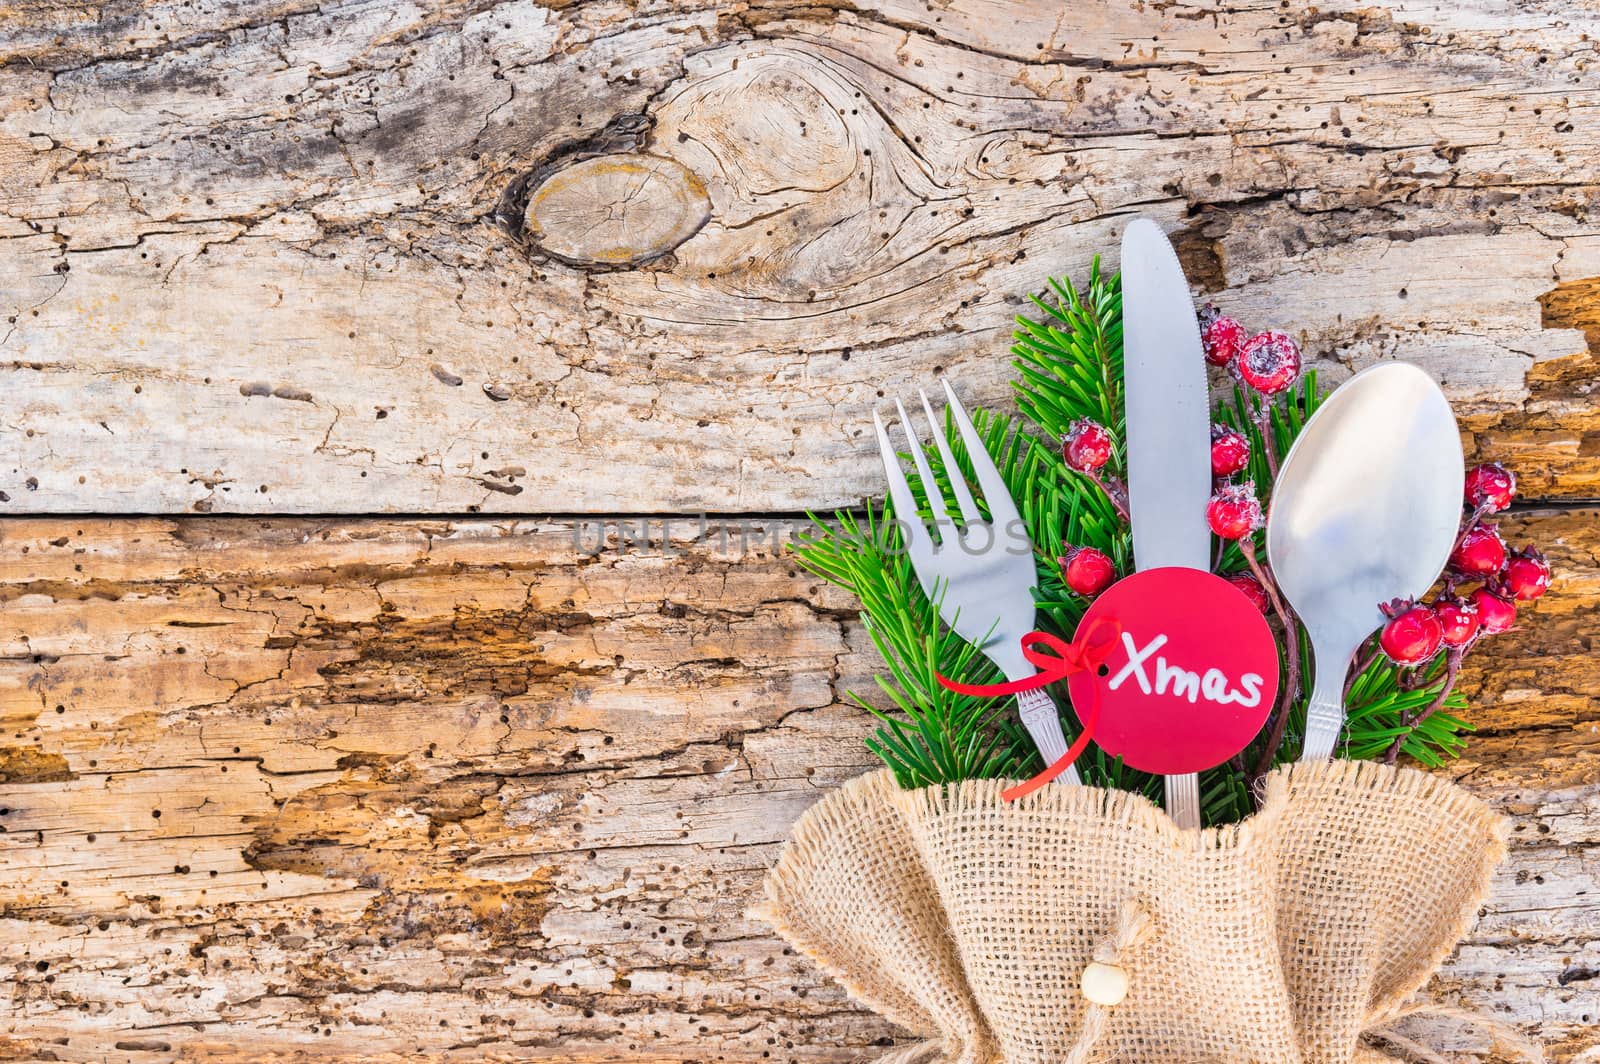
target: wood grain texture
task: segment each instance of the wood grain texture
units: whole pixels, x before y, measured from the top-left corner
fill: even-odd
[[[1294,330],[1332,381],[1379,358],[1411,358],[1438,374],[1459,406],[1471,452],[1512,462],[1530,499],[1600,497],[1600,254],[1595,9],[1575,2],[1145,4],[1136,0],[760,3],[307,0],[32,0],[0,8],[0,710],[0,961],[12,979],[0,1059],[852,1061],[896,1036],[743,912],[799,812],[869,764],[848,689],[866,690],[873,654],[847,603],[774,553],[782,514],[854,501],[881,486],[862,432],[872,404],[948,372],[978,402],[1004,397],[1010,321],[1046,275],[1081,275],[1137,212],[1172,230],[1195,287],[1253,324]],[[1513,850],[1480,923],[1435,990],[1540,1034],[1563,1062],[1599,1060],[1600,682],[1589,662],[1600,575],[1598,514],[1574,509],[1517,518],[1557,562],[1556,590],[1472,668],[1479,736],[1451,773],[1516,818]],[[680,516],[626,527],[527,514],[767,514],[724,538]],[[1430,1030],[1470,1060],[1487,1046]],[[229,513],[408,517],[201,517]]]
[[[683,524],[624,539],[596,524],[179,519],[14,520],[0,525],[0,715],[5,806],[0,816],[0,952],[14,985],[0,1031],[25,1056],[148,1061],[304,1052],[308,1056],[847,1061],[896,1034],[743,913],[794,819],[826,790],[868,768],[866,716],[845,703],[847,689],[866,690],[874,653],[843,598],[772,554],[770,534],[724,537]],[[1449,773],[1515,817],[1514,845],[1478,927],[1446,969],[1437,992],[1541,1034],[1567,1062],[1596,1045],[1594,973],[1600,970],[1600,687],[1587,652],[1600,586],[1600,514],[1584,511],[1518,518],[1512,532],[1548,545],[1557,580],[1520,632],[1497,640],[1476,660],[1470,683],[1482,732]]]
[[[524,223],[524,236],[539,250],[574,265],[640,265],[662,258],[700,229],[708,219],[710,205],[698,176],[672,160],[640,154],[624,154],[586,159],[552,173],[530,192]]]
[[[1588,391],[1595,372],[1569,298],[1600,278],[1597,11],[1584,3],[1398,0],[1299,7],[1263,0],[1213,8],[1116,0],[1046,2],[637,3],[144,0],[101,7],[37,0],[0,12],[0,356],[6,400],[3,512],[781,512],[854,501],[877,484],[859,433],[876,398],[950,372],[978,399],[1001,397],[1011,317],[1048,274],[1080,275],[1136,212],[1175,231],[1196,285],[1252,323],[1292,329],[1333,378],[1380,358],[1412,358],[1437,373],[1466,413],[1475,446],[1516,458],[1543,495],[1600,495],[1600,429]],[[665,212],[613,211],[636,192],[600,156],[676,175],[640,186]],[[546,232],[525,225],[530,199],[554,183],[568,191]]]

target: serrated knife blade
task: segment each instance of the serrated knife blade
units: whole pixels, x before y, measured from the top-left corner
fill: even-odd
[[[1122,241],[1122,266],[1126,433],[1129,501],[1135,562],[1138,571],[1175,565],[1209,571],[1211,540],[1204,512],[1211,493],[1209,394],[1198,322],[1186,279],[1170,241],[1154,221],[1139,218],[1128,225]]]
[[[1199,327],[1190,292],[1175,250],[1162,230],[1150,219],[1136,219],[1125,229],[1122,245],[1125,426],[1130,519],[1136,568],[1141,571],[1174,566],[1210,571],[1211,538],[1205,515],[1211,492],[1209,395]],[[1183,774],[1165,777],[1166,809],[1180,829],[1201,827],[1197,775]]]

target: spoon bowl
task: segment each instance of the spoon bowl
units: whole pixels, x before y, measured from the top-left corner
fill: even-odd
[[[1394,361],[1362,370],[1331,394],[1305,426],[1281,466],[1273,494],[1266,535],[1268,557],[1280,589],[1308,629],[1314,654],[1315,678],[1301,760],[1326,759],[1332,752],[1344,722],[1343,686],[1350,659],[1363,641],[1385,621],[1379,606],[1392,599],[1420,597],[1439,577],[1458,536],[1464,479],[1464,461],[1455,417],[1439,386],[1421,368]]]

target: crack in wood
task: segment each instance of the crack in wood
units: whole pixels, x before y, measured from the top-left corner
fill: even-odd
[[[2,847],[30,855],[7,882],[0,945],[19,970],[16,998],[30,1009],[23,1039],[59,1031],[67,1048],[159,1035],[176,1046],[225,1033],[243,1047],[281,1046],[315,1022],[342,1053],[401,1043],[427,1055],[464,1040],[503,1045],[509,1019],[532,1042],[757,1054],[769,1036],[852,1054],[894,1034],[743,913],[794,818],[825,792],[871,765],[861,742],[871,720],[838,700],[841,689],[869,690],[875,660],[847,599],[771,552],[722,552],[687,523],[673,532],[674,555],[572,552],[572,522],[231,519],[9,520],[0,531],[0,595],[28,653],[12,653],[0,713],[21,748],[44,753],[78,777],[15,783],[0,814]],[[1481,732],[1451,773],[1514,817],[1513,849],[1478,928],[1447,967],[1442,985],[1469,1002],[1541,1011],[1556,1047],[1580,1046],[1588,1028],[1572,991],[1596,967],[1592,899],[1575,893],[1592,874],[1599,798],[1591,778],[1600,690],[1573,649],[1599,585],[1594,512],[1558,507],[1508,517],[1507,533],[1547,544],[1558,580],[1521,631],[1486,646],[1467,679]],[[226,1002],[191,1005],[195,985],[228,987]],[[140,981],[140,1010],[124,1005],[123,977]]]

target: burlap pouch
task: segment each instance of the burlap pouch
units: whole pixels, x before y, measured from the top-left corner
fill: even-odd
[[[1239,826],[1184,832],[1139,795],[1057,785],[1008,805],[999,780],[901,792],[885,771],[849,783],[808,811],[766,882],[759,914],[866,1005],[925,1041],[893,1051],[882,1060],[1021,1064],[1102,1061],[1177,1062],[1345,1062],[1390,1059],[1373,1048],[1382,1043],[1405,1060],[1405,1040],[1384,1031],[1392,1021],[1416,1009],[1411,1000],[1472,923],[1504,848],[1504,823],[1481,802],[1451,783],[1414,770],[1363,762],[1338,761],[1281,768],[1267,777],[1261,812]],[[1089,1004],[1079,991],[1082,973],[1091,960],[1114,964],[1131,976],[1128,997],[1114,1008]]]

